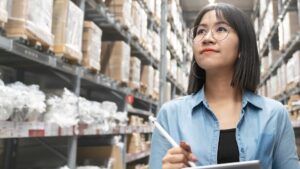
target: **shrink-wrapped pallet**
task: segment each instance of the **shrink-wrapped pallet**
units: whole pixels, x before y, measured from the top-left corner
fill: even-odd
[[[109,8],[116,18],[123,26],[130,29],[131,24],[132,22],[131,17],[131,13],[127,11],[131,11],[132,1],[133,0],[108,0],[110,1],[105,1],[105,3]]]
[[[129,87],[132,89],[139,89],[140,87],[140,77],[141,67],[141,63],[140,59],[139,59],[136,57],[131,57],[130,60],[129,83]]]
[[[130,46],[126,43],[122,41],[114,41],[112,42],[102,42],[101,63],[101,73],[105,74],[113,79],[124,83],[128,83],[129,77],[130,56]]]
[[[101,48],[101,44],[102,30],[98,27],[94,23],[89,21],[85,21],[84,24],[83,41],[82,48],[83,56],[82,65],[87,68],[98,72],[100,69],[100,60]]]
[[[82,43],[83,21],[83,11],[77,6],[69,0],[54,0],[53,18],[53,22],[52,31],[55,36],[54,45],[54,51],[57,56],[62,56],[71,61],[76,61],[74,62],[80,63],[82,59]]]
[[[6,35],[9,37],[18,38],[23,38],[32,41],[36,42],[45,47],[50,47],[53,43],[53,36],[51,32],[52,22],[53,4],[53,0],[12,0],[8,2],[8,6],[9,14],[8,21],[5,26]],[[0,6],[5,5],[4,3]]]
[[[153,91],[153,87],[154,75],[154,71],[153,67],[149,65],[144,65],[146,66],[143,66],[141,78],[141,83],[146,86],[146,90],[144,94],[148,95],[148,96],[152,95]]]

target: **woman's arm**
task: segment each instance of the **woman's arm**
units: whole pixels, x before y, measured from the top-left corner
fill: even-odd
[[[275,144],[274,155],[273,165],[272,169],[300,169],[298,156],[297,153],[297,148],[295,142],[295,137],[292,125],[289,119],[287,110],[286,110],[283,106],[281,111],[280,109],[280,114],[279,116],[277,126],[278,124],[277,130],[278,134],[276,138],[277,140]]]

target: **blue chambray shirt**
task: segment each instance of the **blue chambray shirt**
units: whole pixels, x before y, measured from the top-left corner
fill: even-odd
[[[300,169],[297,153],[293,128],[289,119],[287,111],[282,104],[274,100],[257,95],[249,91],[243,93],[242,102],[242,109],[240,118],[236,130],[236,140],[238,145],[240,161],[260,160],[262,169]],[[220,132],[218,120],[209,107],[204,95],[204,87],[195,94],[186,96],[166,103],[162,106],[157,118],[159,122],[174,139],[178,143],[185,140],[191,146],[193,154],[195,154],[198,160],[197,165],[201,166],[206,165],[217,164],[217,159],[218,145]],[[163,158],[171,146],[163,136],[155,129],[152,136],[151,152],[150,157],[150,169],[161,169]]]

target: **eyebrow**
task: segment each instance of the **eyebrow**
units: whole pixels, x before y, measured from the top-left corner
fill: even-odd
[[[218,21],[213,25],[224,24],[228,25],[229,24],[225,21]],[[208,27],[208,25],[204,23],[202,23],[197,26],[201,26]]]

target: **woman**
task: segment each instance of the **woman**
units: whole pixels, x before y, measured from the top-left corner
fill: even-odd
[[[230,5],[221,3],[207,6],[201,11],[196,20],[192,32],[194,58],[193,58],[188,90],[189,95],[164,104],[158,114],[158,121],[175,140],[180,143],[180,147],[173,148],[155,129],[153,134],[150,161],[150,169],[178,169],[188,166],[186,161],[194,161],[198,166],[220,163],[255,160],[260,160],[262,169],[299,169],[298,160],[293,129],[288,117],[288,113],[281,103],[255,94],[260,79],[259,66],[259,59],[254,31],[250,19],[240,10]]]

